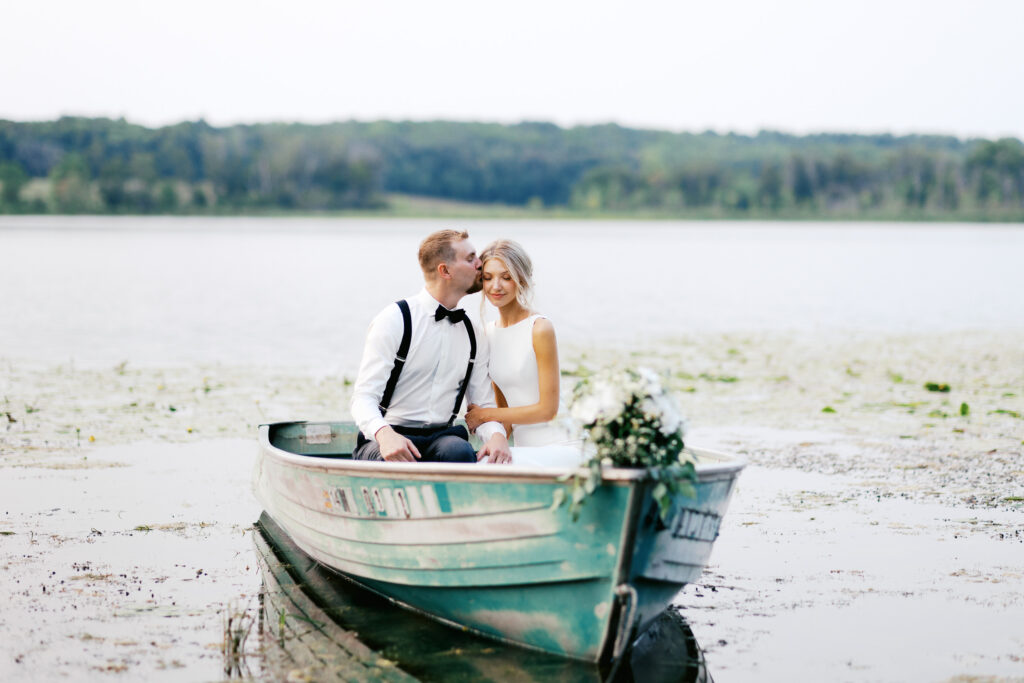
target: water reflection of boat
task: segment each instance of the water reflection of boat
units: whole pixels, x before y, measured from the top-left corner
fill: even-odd
[[[395,606],[387,599],[343,578],[307,555],[264,513],[256,527],[255,544],[263,582],[260,617],[262,676],[277,680],[311,680],[446,681],[529,681],[554,680],[570,682],[615,681],[623,683],[633,680],[695,683],[711,681],[702,653],[685,619],[672,608],[663,611],[627,649],[619,662],[602,666],[493,642],[464,631],[450,628],[424,616]]]
[[[605,468],[602,482],[583,507],[581,516],[574,522],[565,507],[552,507],[555,491],[566,485],[558,479],[564,472],[534,468],[360,462],[349,459],[356,433],[352,423],[282,423],[260,427],[260,451],[254,475],[254,491],[269,515],[300,548],[317,561],[404,606],[411,607],[437,619],[497,639],[591,662],[616,659],[636,631],[646,628],[685,584],[698,578],[707,561],[741,463],[716,453],[698,451],[697,498],[677,497],[664,523],[651,496],[654,485],[643,470]]]

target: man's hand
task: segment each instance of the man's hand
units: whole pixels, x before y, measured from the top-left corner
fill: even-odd
[[[511,462],[511,455],[507,439],[503,434],[496,433],[488,439],[477,455],[479,461],[487,459],[487,462],[502,464],[507,464]]]
[[[417,448],[409,439],[399,434],[388,425],[377,431],[375,438],[379,446],[381,456],[383,460],[391,462],[414,462],[422,457]]]

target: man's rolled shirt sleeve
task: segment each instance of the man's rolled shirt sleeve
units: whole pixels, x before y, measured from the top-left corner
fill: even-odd
[[[371,323],[367,335],[361,362],[350,403],[350,410],[354,420],[365,437],[373,440],[375,433],[388,424],[381,413],[380,404],[387,382],[394,367],[395,360],[403,332],[403,323],[400,311],[397,306],[391,306],[380,312]]]

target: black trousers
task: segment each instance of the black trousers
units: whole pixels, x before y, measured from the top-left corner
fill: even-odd
[[[469,436],[465,427],[461,425],[450,426],[443,424],[437,426],[421,428],[392,426],[395,431],[405,436],[414,444],[421,454],[420,462],[458,462],[475,463],[477,460],[475,451],[468,440]],[[374,440],[368,439],[360,432],[357,438],[357,444],[353,454],[353,459],[364,460],[382,460],[378,443]]]

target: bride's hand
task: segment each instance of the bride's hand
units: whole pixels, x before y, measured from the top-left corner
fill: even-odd
[[[481,407],[475,404],[470,404],[465,415],[465,420],[470,431],[474,432],[479,425],[489,421],[486,416],[487,409]]]

